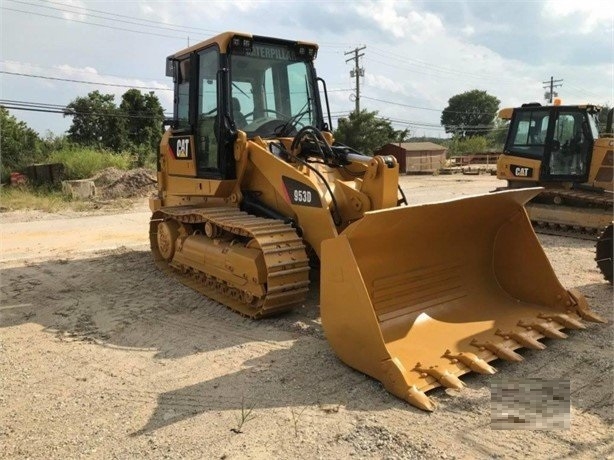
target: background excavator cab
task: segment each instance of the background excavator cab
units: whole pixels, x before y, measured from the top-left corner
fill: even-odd
[[[519,108],[514,109],[504,150],[505,155],[533,160],[537,168],[522,164],[515,164],[509,171],[512,181],[554,182],[565,182],[584,183],[588,181],[594,142],[598,137],[598,131],[594,115],[596,109],[591,107],[569,106],[542,106],[538,104],[526,104]]]

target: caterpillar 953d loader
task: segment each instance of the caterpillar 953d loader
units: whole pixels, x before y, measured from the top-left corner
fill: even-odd
[[[599,107],[591,105],[564,105],[542,106],[538,103],[530,103],[517,108],[501,109],[499,117],[510,121],[506,144],[497,164],[497,177],[507,181],[508,189],[541,186],[545,189],[527,204],[527,212],[539,232],[597,237],[596,258],[599,267],[607,280],[612,284],[612,231],[613,209],[614,135],[612,127],[612,108],[608,115],[605,130],[600,134],[598,128]]]
[[[320,91],[326,96],[325,82],[317,77],[313,64],[318,48],[315,44],[227,32],[172,55],[167,59],[167,74],[173,77],[175,92],[173,119],[161,142],[158,174],[159,194],[149,202],[153,213],[149,231],[155,263],[188,285],[247,317],[260,318],[284,312],[303,301],[309,288],[310,261],[320,261],[320,304],[323,329],[333,349],[345,363],[381,381],[390,392],[425,410],[435,408],[425,391],[440,386],[461,388],[460,375],[473,371],[490,374],[495,370],[487,363],[495,359],[522,360],[514,350],[521,347],[544,348],[539,338],[564,336],[562,328],[584,328],[581,319],[600,321],[579,293],[562,288],[537,240],[523,206],[539,189],[503,192],[422,206],[408,206],[398,185],[398,165],[393,157],[365,156],[334,141],[321,104]]]

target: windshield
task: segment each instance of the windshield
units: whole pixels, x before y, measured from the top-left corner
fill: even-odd
[[[276,44],[254,43],[252,51],[230,55],[231,81],[231,108],[233,118],[238,129],[245,131],[249,138],[256,135],[264,137],[293,135],[301,128],[308,125],[318,125],[311,62],[297,59],[292,47]]]

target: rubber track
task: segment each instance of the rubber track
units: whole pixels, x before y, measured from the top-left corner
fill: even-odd
[[[166,207],[153,214],[150,226],[150,242],[155,261],[159,268],[178,279],[184,284],[207,296],[212,298],[241,314],[255,319],[277,315],[291,309],[306,298],[309,282],[309,266],[304,244],[302,240],[291,226],[280,221],[253,216],[237,209],[228,207],[208,208],[178,207]],[[257,241],[257,245],[263,253],[267,272],[266,293],[263,297],[254,300],[248,304],[228,294],[223,280],[218,280],[217,288],[206,286],[202,279],[202,273],[194,273],[194,269],[182,271],[173,268],[161,256],[157,248],[157,223],[167,219],[173,219],[184,224],[202,224],[210,222],[219,228],[234,235]],[[204,274],[211,278],[211,274]]]

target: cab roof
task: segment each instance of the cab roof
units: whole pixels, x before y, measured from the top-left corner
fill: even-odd
[[[598,105],[592,104],[583,104],[561,105],[545,105],[543,106],[539,103],[527,103],[529,104],[524,104],[520,107],[511,107],[500,109],[498,117],[504,120],[510,120],[514,111],[518,110],[535,108],[552,109],[550,110],[559,109],[583,109],[590,113],[596,113],[600,111],[602,107]]]
[[[217,43],[221,53],[226,53],[229,45],[233,37],[239,36],[238,37],[251,39],[257,41],[268,41],[280,43],[284,43],[290,45],[306,45],[318,49],[318,45],[316,43],[303,41],[289,40],[272,37],[260,36],[239,32],[231,31],[227,31],[207,39],[196,44],[178,51],[167,58],[169,60],[175,60],[185,58],[191,53],[203,49],[212,44]]]

